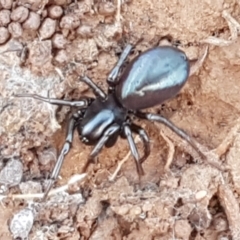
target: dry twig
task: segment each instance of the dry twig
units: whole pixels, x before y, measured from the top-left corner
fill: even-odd
[[[167,160],[164,168],[166,172],[167,171],[168,171],[173,160],[174,155],[175,151],[175,149],[174,145],[170,139],[165,135],[163,131],[160,132],[161,135],[168,145],[169,148]]]
[[[229,132],[226,137],[223,141],[218,147],[211,151],[220,157],[227,152],[230,146],[233,142],[236,136],[237,135],[240,128],[240,122],[238,119],[236,123]]]
[[[82,173],[84,174],[79,174],[72,176],[69,180],[67,184],[57,188],[53,189],[49,192],[48,196],[52,196],[58,194],[58,193],[67,191],[71,185],[76,183],[79,182],[83,181],[87,175],[86,173]],[[44,197],[44,193],[35,193],[33,194],[18,194],[0,195],[0,200],[4,199],[5,198],[10,198],[14,200],[15,199],[27,199],[25,200],[36,198],[42,198]]]
[[[210,36],[206,39],[201,42],[206,43],[217,46],[221,46],[222,47],[231,45],[236,39],[237,41],[238,36],[238,32],[240,29],[240,25],[225,9],[222,13],[222,17],[226,20],[229,27],[231,33],[231,37],[230,40],[226,40],[224,39],[211,36]]]

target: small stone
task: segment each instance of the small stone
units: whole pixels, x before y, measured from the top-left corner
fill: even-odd
[[[61,17],[63,13],[63,9],[59,6],[53,5],[48,8],[48,13],[49,17],[52,17],[50,18],[56,19]]]
[[[30,12],[29,15],[28,19],[23,23],[23,28],[31,30],[37,30],[39,28],[40,24],[40,17],[37,13],[33,12]]]
[[[28,238],[29,232],[30,232],[33,225],[34,219],[34,214],[33,210],[29,208],[26,208],[20,211],[16,214],[14,216],[10,223],[10,230],[13,235],[14,239],[15,239],[19,238],[24,239]]]
[[[56,29],[56,25],[57,25],[56,21],[51,19],[52,18],[45,18],[39,30],[40,35],[42,39],[47,39],[51,37],[55,33]]]
[[[0,175],[0,183],[6,185],[10,187],[17,186],[21,181],[23,173],[23,166],[19,159],[12,159],[8,161],[5,167],[1,170]]]
[[[21,23],[25,21],[28,18],[29,14],[29,10],[26,8],[22,6],[20,6],[18,7],[11,12],[11,16],[10,16],[13,21]]]
[[[22,36],[23,30],[20,23],[18,22],[11,22],[8,26],[9,33],[10,33],[13,38],[18,38]]]
[[[0,13],[0,27],[7,26],[9,24],[10,20],[10,11],[8,10],[1,10]]]

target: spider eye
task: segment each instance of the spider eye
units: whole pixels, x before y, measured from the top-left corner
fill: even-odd
[[[90,141],[85,137],[81,137],[80,140],[84,143],[88,143]]]

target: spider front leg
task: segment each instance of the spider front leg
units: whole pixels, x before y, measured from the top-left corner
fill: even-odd
[[[91,101],[91,99],[89,98],[76,101],[77,100],[64,100],[52,98],[45,97],[35,94],[29,94],[25,93],[27,94],[15,94],[15,97],[26,97],[33,98],[39,100],[55,105],[67,106],[74,107],[87,107]],[[80,77],[80,80],[84,82],[86,84],[91,88],[96,96],[97,97],[99,97],[104,100],[106,99],[106,95],[101,88],[98,87],[91,79],[86,76],[82,77]]]
[[[110,138],[110,137],[114,135],[120,130],[120,126],[117,124],[113,124],[106,130],[105,131],[103,135],[95,146],[91,153],[85,166],[83,170],[84,173],[87,169],[90,163],[92,163],[97,155],[99,154],[103,147],[107,142]]]
[[[66,155],[67,155],[70,150],[72,144],[74,131],[76,124],[80,119],[81,114],[81,110],[80,112],[72,115],[69,121],[68,127],[67,134],[64,145],[63,146],[60,154],[57,160],[51,175],[49,182],[47,186],[44,194],[43,199],[47,199],[46,198],[54,183],[59,175],[62,165]]]
[[[79,107],[84,108],[88,106],[90,102],[90,98],[86,98],[81,100],[76,101],[66,100],[57,99],[53,98],[49,98],[45,97],[35,94],[15,94],[15,97],[27,97],[36,99],[41,101],[46,102],[53,105],[69,106],[72,107]]]
[[[159,115],[150,113],[137,112],[135,115],[140,118],[145,119],[152,121],[154,121],[159,122],[163,124],[169,128],[175,133],[190,144],[193,148],[201,157],[201,158],[206,159],[206,157],[200,150],[193,139],[187,134],[182,130],[174,125],[171,121]]]

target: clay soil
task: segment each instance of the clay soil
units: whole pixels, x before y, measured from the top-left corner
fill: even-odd
[[[97,1],[88,0],[78,1],[29,1],[0,1],[0,23],[6,39],[2,36],[0,48],[0,169],[3,171],[7,164],[14,159],[22,163],[22,174],[19,181],[15,183],[11,171],[4,183],[1,173],[0,239],[26,238],[33,239],[110,239],[207,240],[240,239],[240,213],[239,209],[240,197],[240,121],[240,40],[237,36],[240,19],[240,6],[236,0],[209,1],[187,0],[169,0]],[[70,108],[53,106],[33,99],[19,98],[13,96],[17,93],[31,93],[64,99],[78,99],[83,96],[93,96],[91,90],[77,79],[79,75],[87,75],[106,91],[107,87],[106,78],[127,43],[137,44],[129,58],[130,59],[148,48],[166,43],[171,44],[185,51],[189,59],[199,59],[209,45],[207,57],[176,97],[148,111],[161,114],[189,134],[198,144],[207,159],[203,159],[187,143],[167,128],[159,124],[136,119],[135,122],[146,130],[151,140],[151,154],[143,164],[145,175],[139,179],[133,157],[129,153],[127,140],[119,138],[113,148],[104,148],[99,155],[96,164],[91,164],[84,179],[71,185],[66,193],[62,192],[51,196],[43,203],[39,197],[31,198],[32,194],[44,191],[44,187],[64,143]],[[54,188],[66,185],[71,177],[76,174],[81,174],[92,147],[83,144],[75,131],[72,147],[64,162],[59,178]],[[34,208],[33,222],[27,231],[23,221],[21,233],[12,229],[11,221],[21,209]],[[30,21],[12,16],[8,20],[7,15],[13,13],[20,5],[36,18]],[[143,153],[142,143],[136,138],[138,150]],[[119,164],[125,157],[126,161],[120,166]],[[17,23],[14,29],[10,24]]]

